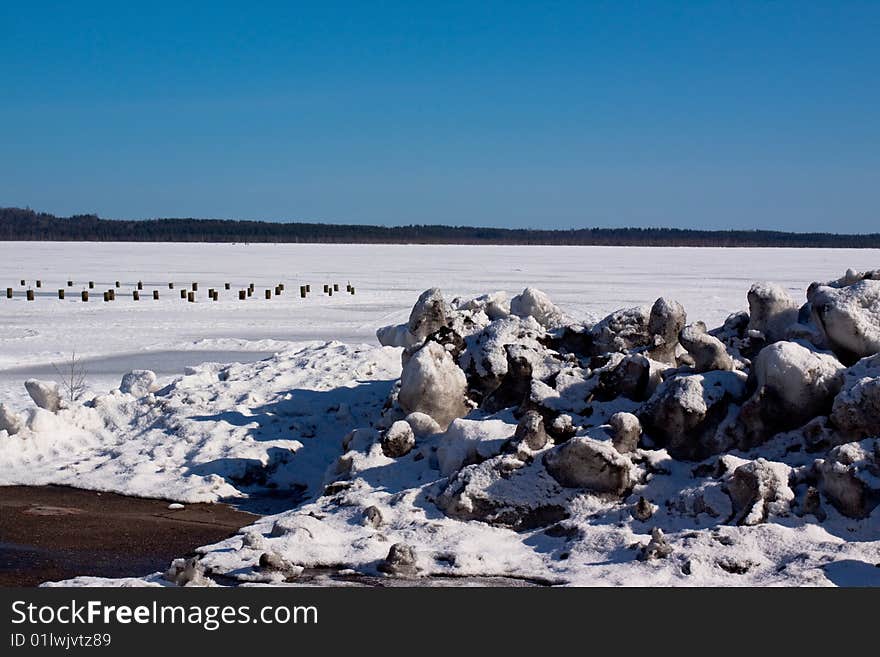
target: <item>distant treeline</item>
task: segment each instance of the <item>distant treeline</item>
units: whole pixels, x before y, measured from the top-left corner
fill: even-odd
[[[856,235],[746,230],[712,231],[665,228],[590,228],[566,230],[541,230],[435,225],[411,225],[394,227],[313,223],[194,219],[109,220],[93,215],[77,215],[65,218],[21,208],[0,208],[0,241],[103,241],[190,242],[337,243],[370,243],[557,245],[738,247],[805,247],[880,248],[880,233]]]

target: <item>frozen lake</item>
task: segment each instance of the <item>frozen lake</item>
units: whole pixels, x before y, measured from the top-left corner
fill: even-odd
[[[439,286],[449,298],[501,290],[516,294],[528,285],[542,289],[569,314],[577,318],[602,315],[620,307],[652,303],[661,294],[683,302],[691,320],[703,319],[711,326],[719,324],[730,312],[747,307],[746,293],[752,281],[767,280],[782,284],[800,299],[810,281],[837,278],[848,268],[871,269],[880,267],[879,250],[667,248],[272,244],[26,243],[0,242],[0,291],[13,286],[15,299],[0,295],[0,400],[19,408],[29,404],[22,383],[29,376],[49,378],[53,362],[61,364],[73,349],[86,360],[90,386],[98,391],[117,386],[121,374],[135,367],[148,367],[167,377],[182,372],[184,367],[205,360],[252,360],[294,341],[334,339],[375,344],[375,328],[404,321],[418,294],[428,287]],[[198,281],[197,304],[180,300],[179,288]],[[116,302],[104,303],[100,295],[118,279],[121,283]],[[287,288],[282,296],[266,302],[263,291],[282,282]],[[81,303],[78,294],[88,280],[96,281],[90,303]],[[320,294],[323,283],[339,283],[343,292],[330,297]],[[254,282],[254,297],[239,302],[237,291]],[[131,293],[139,279],[145,285],[140,302],[133,301]],[[312,295],[303,301],[298,294],[299,284],[312,285]],[[220,301],[207,299],[207,288],[220,288]],[[28,286],[35,289],[37,300],[28,303],[23,296]],[[343,293],[348,281],[356,287],[356,296]],[[57,289],[65,287],[67,300],[57,300]],[[160,301],[152,301],[153,289],[160,290]],[[41,279],[43,288],[34,288],[34,280]]]

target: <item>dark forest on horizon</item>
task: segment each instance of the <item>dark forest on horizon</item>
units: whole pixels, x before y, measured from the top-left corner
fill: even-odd
[[[731,230],[727,231],[663,228],[591,228],[560,230],[547,230],[435,225],[380,226],[366,225],[202,219],[185,218],[132,220],[102,219],[92,214],[61,217],[24,208],[0,208],[0,241],[247,242],[266,243],[449,244],[478,245],[555,245],[737,247],[858,248],[880,248],[880,233],[863,234],[805,233],[757,230]]]

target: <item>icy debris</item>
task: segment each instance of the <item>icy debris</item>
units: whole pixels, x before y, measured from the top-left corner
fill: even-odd
[[[259,568],[264,571],[276,574],[281,578],[285,580],[293,579],[301,575],[304,570],[304,568],[293,563],[277,552],[273,551],[266,551],[261,554],[258,563]]]
[[[385,559],[378,567],[380,571],[390,575],[403,576],[413,576],[418,573],[418,569],[416,556],[414,548],[410,545],[403,543],[395,543],[391,547]]]
[[[621,453],[634,452],[637,448],[642,432],[641,424],[637,416],[626,412],[619,412],[612,415],[609,420],[611,437],[613,446]]]
[[[733,359],[727,351],[722,341],[707,332],[706,325],[702,322],[696,322],[685,327],[681,332],[679,336],[680,343],[694,361],[693,366],[696,372],[700,373],[715,370],[733,370],[735,366]]]
[[[152,392],[155,388],[157,377],[153,371],[142,369],[130,371],[121,378],[120,391],[123,393],[130,394],[136,397],[142,397]]]
[[[609,441],[602,441],[584,437],[576,437],[547,452],[544,457],[544,463],[549,473],[562,485],[568,487],[585,488],[593,492],[620,495],[631,488],[633,484],[633,465],[629,459],[619,453]]]
[[[785,516],[789,514],[791,503],[794,499],[794,494],[789,484],[792,468],[782,463],[776,463],[761,458],[738,466],[725,483],[732,502],[736,523],[746,525],[753,525],[763,522],[770,516]]]
[[[672,547],[668,542],[662,530],[658,527],[654,527],[651,531],[651,538],[649,542],[640,549],[638,556],[639,561],[648,561],[658,559],[664,559],[670,556],[674,551]]]
[[[863,438],[880,434],[880,355],[876,355],[860,360],[844,372],[844,380],[841,391],[834,399],[831,414],[831,419],[838,429],[857,438]]]
[[[787,338],[790,327],[797,322],[799,307],[786,290],[780,286],[772,283],[755,283],[748,292],[748,298],[750,318],[748,328],[761,334],[767,342],[773,342]]]
[[[457,305],[460,310],[475,312],[484,312],[489,320],[493,321],[510,315],[510,309],[511,303],[506,292],[501,291],[480,296]]]
[[[398,458],[404,456],[410,452],[415,445],[415,437],[412,428],[408,422],[401,420],[393,423],[390,428],[386,431],[381,440],[381,447],[384,454],[390,458]]]
[[[376,330],[376,336],[379,344],[383,346],[408,348],[416,345],[421,344],[422,340],[413,335],[409,330],[408,324],[401,324],[382,327]]]
[[[447,324],[448,307],[439,288],[431,288],[422,293],[411,311],[408,323],[408,331],[417,338],[423,339],[432,334]]]
[[[624,309],[613,312],[592,327],[590,334],[593,354],[598,355],[613,352],[621,352],[637,348],[650,346],[652,339],[648,326],[650,315],[650,309],[643,307]]]
[[[411,356],[402,371],[400,382],[399,402],[405,413],[420,412],[432,417],[443,429],[453,420],[466,414],[469,408],[466,402],[467,382],[465,375],[442,346],[434,342],[429,341]]]
[[[631,513],[634,518],[642,522],[645,522],[651,518],[658,509],[657,505],[653,504],[644,497],[640,496],[636,504],[633,508]]]
[[[872,355],[880,351],[880,280],[862,280],[851,285],[840,288],[821,286],[811,286],[808,296],[812,309],[812,318],[826,338],[831,347],[840,358],[848,363],[863,357]]]
[[[549,439],[545,430],[542,416],[537,411],[529,410],[520,419],[514,435],[514,440],[518,443],[524,444],[529,449],[534,451],[542,449],[547,443]]]
[[[9,436],[14,435],[20,432],[25,426],[24,420],[16,413],[10,409],[4,404],[0,403],[0,431],[6,431]]]
[[[532,317],[542,326],[549,329],[559,327],[565,323],[565,316],[558,307],[553,304],[545,293],[538,289],[529,287],[520,294],[510,299],[510,314],[523,318]]]
[[[210,578],[204,565],[197,556],[186,559],[180,558],[173,561],[164,575],[164,579],[178,586],[214,586],[215,582]]]
[[[470,419],[457,419],[452,421],[445,433],[439,437],[437,449],[437,458],[441,475],[451,475],[465,465],[487,459],[500,453],[504,444],[515,434],[516,426],[499,419],[474,420]]]
[[[667,379],[641,409],[639,416],[646,431],[676,458],[691,460],[700,460],[729,448],[729,439],[724,436],[722,429],[730,411],[735,410],[735,404],[743,399],[746,393],[746,376],[740,372],[713,371],[701,374],[679,375]]]
[[[384,519],[380,509],[377,506],[373,505],[364,509],[363,516],[363,524],[377,529],[382,526]]]
[[[880,439],[866,439],[859,442],[849,443],[832,448],[824,459],[816,459],[814,468],[818,476],[821,490],[840,513],[853,518],[865,518],[880,504]]]
[[[554,479],[550,477],[540,461],[536,460],[529,465],[512,455],[500,455],[482,462],[464,467],[453,476],[437,500],[437,505],[447,516],[460,520],[477,520],[493,525],[519,530],[526,530],[551,524],[567,517],[566,505],[569,498]]]
[[[27,391],[36,406],[54,413],[60,410],[62,406],[62,398],[59,386],[56,382],[50,381],[48,382],[35,379],[28,379],[24,384]]]
[[[651,309],[648,322],[648,331],[652,338],[652,347],[650,351],[650,359],[675,366],[677,361],[676,357],[679,343],[679,334],[686,324],[686,313],[684,307],[679,302],[660,297],[656,300]]]
[[[763,442],[777,432],[795,428],[818,415],[826,414],[831,410],[832,402],[842,384],[844,367],[833,355],[816,352],[798,343],[785,341],[772,344],[761,350],[753,364],[753,371],[757,388],[755,392],[743,405],[736,429],[736,439],[741,448],[750,448]]]
[[[440,433],[443,431],[439,424],[427,414],[418,412],[412,412],[404,418],[410,426],[416,438],[420,438]]]

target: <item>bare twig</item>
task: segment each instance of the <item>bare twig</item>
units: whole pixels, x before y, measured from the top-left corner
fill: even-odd
[[[74,402],[84,394],[87,388],[86,381],[88,373],[81,359],[77,357],[75,350],[71,354],[70,359],[64,363],[63,370],[54,363],[52,365],[58,375],[61,379],[61,385],[69,402]]]

